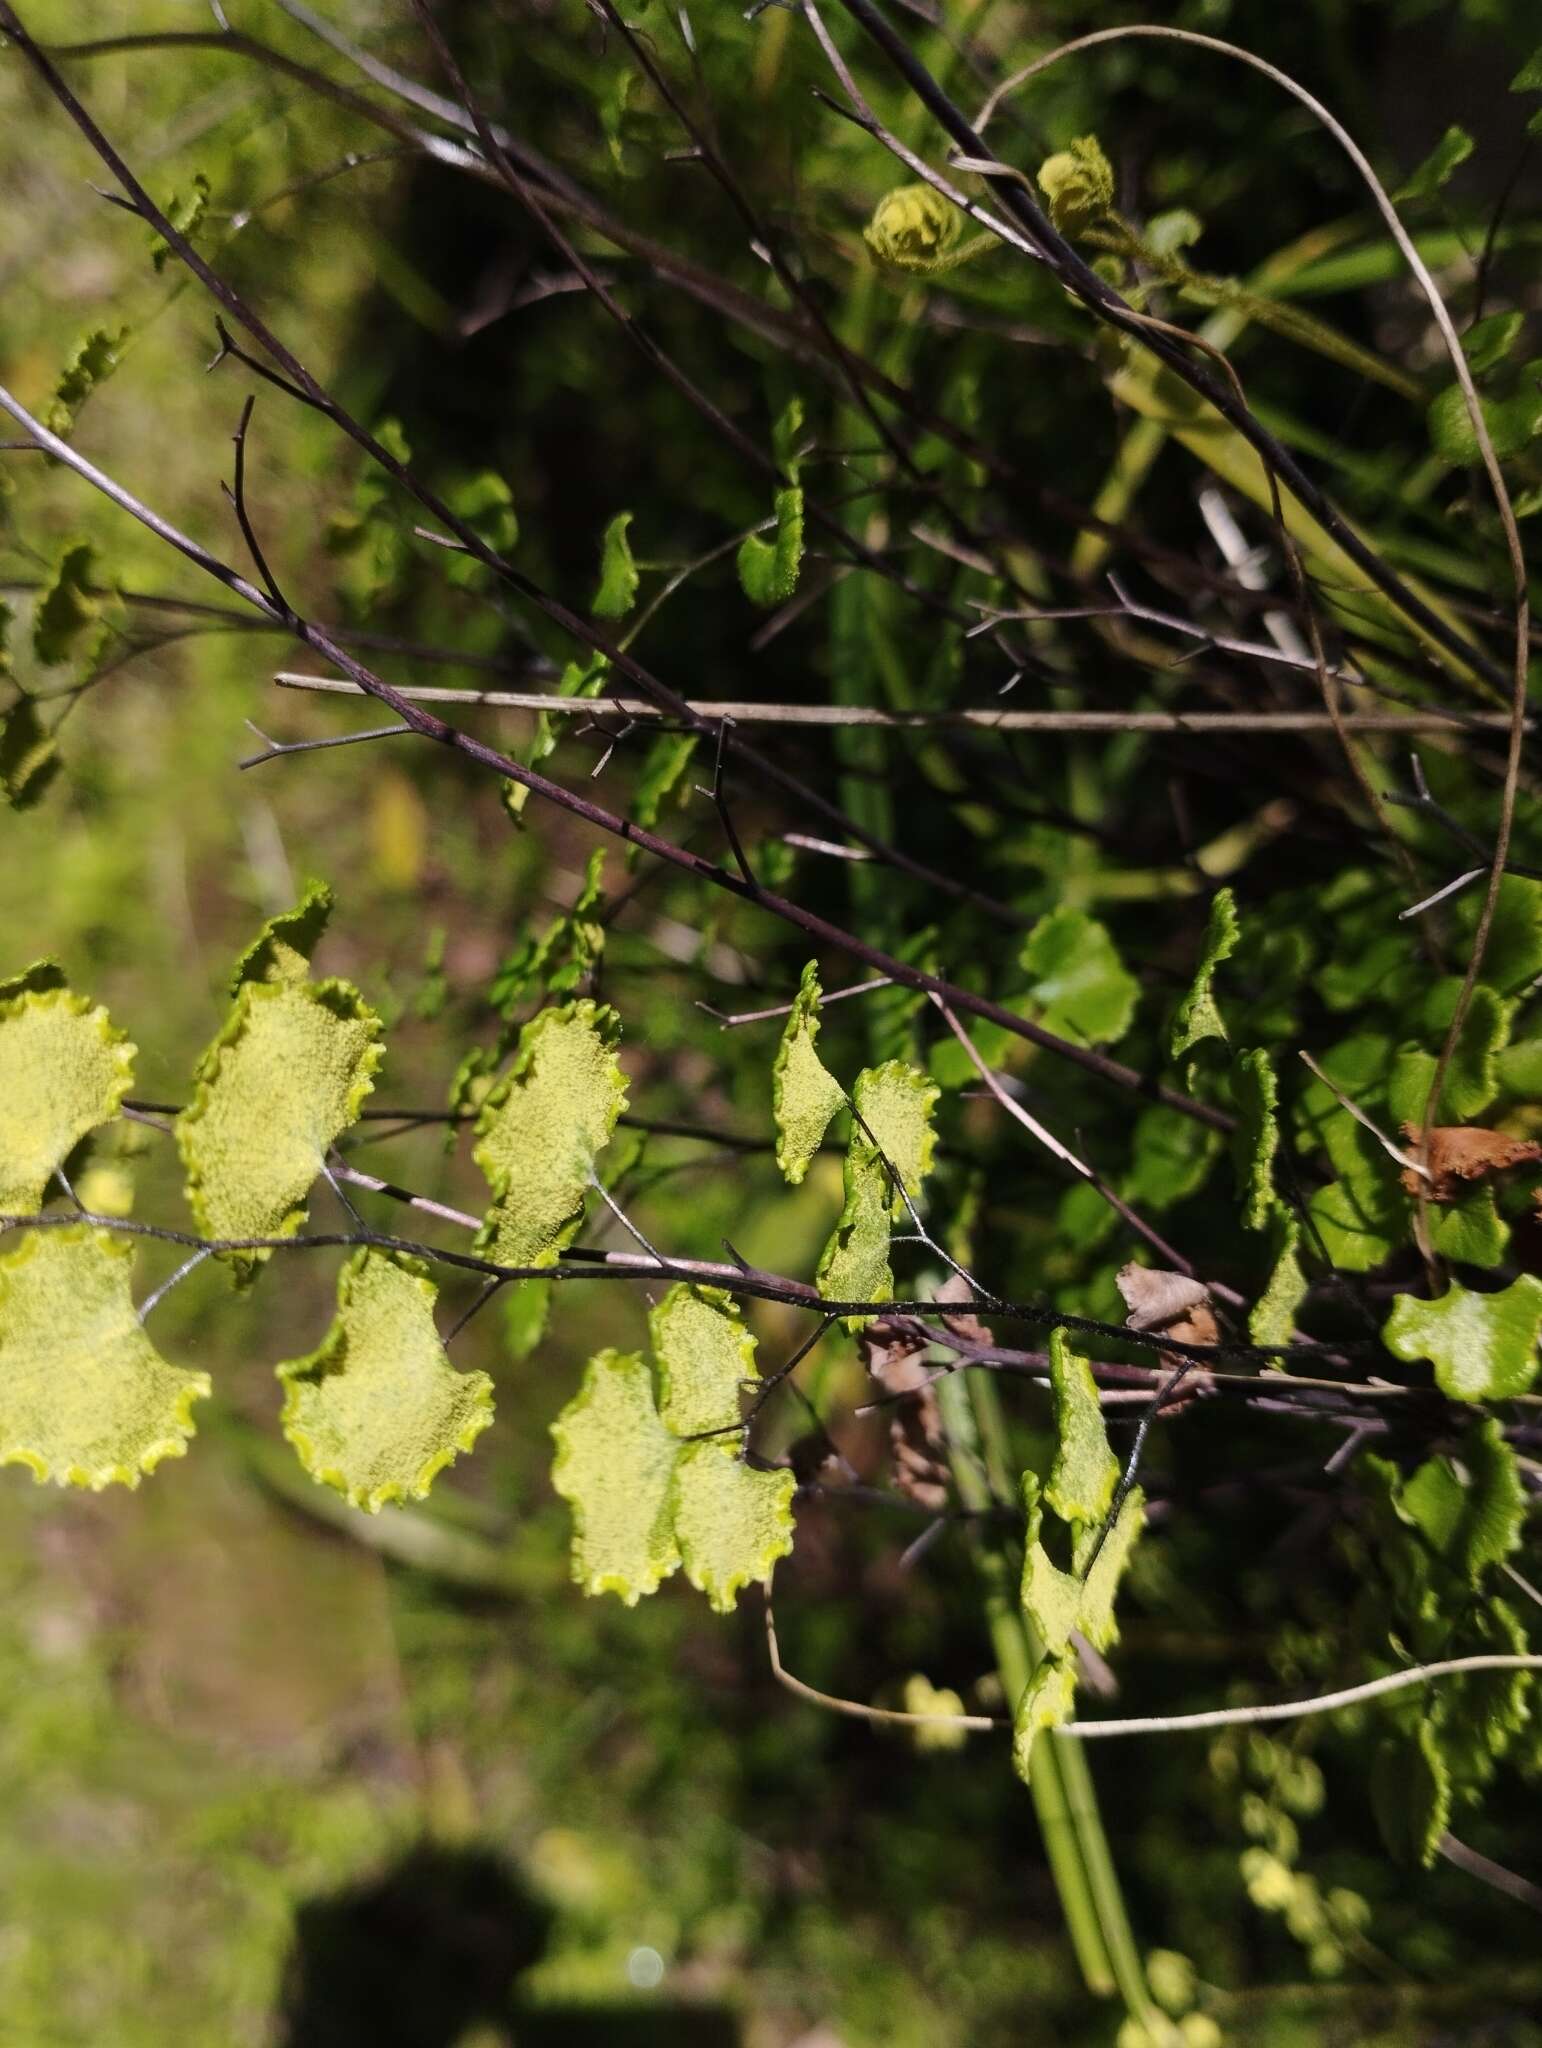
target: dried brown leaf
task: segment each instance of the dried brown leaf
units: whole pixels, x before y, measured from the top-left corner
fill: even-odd
[[[921,1361],[928,1341],[920,1329],[880,1319],[866,1326],[858,1336],[859,1352],[871,1377],[889,1396],[906,1396],[893,1409],[890,1424],[891,1467],[895,1485],[900,1492],[931,1512],[941,1512],[947,1503],[950,1481],[946,1442],[936,1397],[929,1383],[929,1368]]]
[[[1542,1160],[1542,1144],[1483,1127],[1436,1127],[1429,1130],[1429,1195],[1435,1202],[1450,1203],[1458,1198],[1467,1184],[1479,1180],[1491,1173]],[[1402,1185],[1411,1196],[1417,1196],[1422,1177],[1411,1167],[1401,1174]],[[1418,1149],[1423,1135],[1418,1126],[1404,1122],[1403,1131],[1411,1147]]]
[[[1122,1268],[1115,1279],[1127,1308],[1127,1326],[1133,1330],[1158,1332],[1180,1342],[1202,1345],[1218,1342],[1219,1332],[1206,1285],[1190,1276],[1170,1270],[1147,1268],[1132,1262]]]

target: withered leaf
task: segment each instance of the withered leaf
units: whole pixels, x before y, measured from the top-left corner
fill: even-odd
[[[1219,1332],[1205,1284],[1190,1276],[1169,1270],[1146,1268],[1131,1261],[1120,1270],[1115,1279],[1126,1305],[1128,1328],[1139,1331],[1157,1331],[1180,1342],[1202,1345],[1218,1342]]]
[[[951,1475],[938,1402],[929,1382],[930,1373],[922,1358],[928,1343],[921,1329],[881,1318],[865,1326],[858,1336],[858,1349],[869,1374],[888,1396],[906,1396],[892,1409],[890,1425],[891,1469],[897,1490],[930,1512],[941,1512],[947,1503]]]
[[[1437,1202],[1451,1203],[1464,1191],[1464,1185],[1481,1179],[1491,1173],[1542,1160],[1542,1144],[1482,1127],[1436,1126],[1429,1129],[1429,1196]],[[1422,1178],[1411,1166],[1400,1175],[1403,1187],[1410,1196],[1417,1196]],[[1416,1152],[1423,1136],[1419,1126],[1405,1122],[1401,1129]]]

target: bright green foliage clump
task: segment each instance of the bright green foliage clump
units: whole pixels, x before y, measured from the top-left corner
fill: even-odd
[[[786,1023],[774,1063],[772,1080],[773,1114],[777,1130],[777,1162],[788,1182],[800,1184],[825,1135],[830,1122],[845,1101],[844,1091],[817,1055],[816,1043],[820,1028],[819,1011],[821,992],[817,963],[810,961],[804,968],[800,987]]]
[[[613,1011],[586,999],[541,1011],[521,1032],[517,1054],[507,1078],[488,1096],[478,1120],[475,1158],[494,1192],[476,1248],[503,1265],[551,1266],[579,1229],[597,1155],[610,1138],[626,1101],[626,1082],[615,1056],[620,1024]]]
[[[1537,1340],[1542,1328],[1542,1280],[1524,1273],[1502,1291],[1477,1294],[1455,1282],[1435,1301],[1399,1294],[1383,1332],[1384,1341],[1395,1356],[1408,1361],[1432,1360],[1440,1389],[1453,1399],[1472,1401],[1503,1399],[1527,1392],[1538,1374]]]
[[[614,1592],[631,1606],[680,1566],[717,1612],[731,1611],[743,1586],[769,1580],[775,1561],[792,1548],[794,1475],[789,1469],[763,1470],[744,1462],[740,1446],[739,1384],[754,1371],[754,1344],[729,1300],[715,1291],[681,1285],[671,1289],[652,1317],[651,1328],[663,1399],[656,1405],[649,1366],[639,1357],[604,1350],[590,1360],[581,1389],[551,1427],[557,1450],[552,1483],[574,1508],[573,1574],[587,1593]]]
[[[44,961],[0,985],[0,1214],[26,1214],[41,1208],[51,1178],[83,1136],[115,1115],[132,1082],[135,1046],[112,1025],[105,1009],[70,991],[60,970]]]
[[[212,1390],[206,1373],[175,1368],[159,1355],[137,1318],[130,1292],[133,1247],[104,1231],[73,1223],[29,1232],[0,1256],[0,1464],[23,1463],[39,1480],[99,1490],[113,1483],[133,1488],[164,1459],[183,1455],[193,1431],[192,1405]]]
[[[176,1127],[190,1205],[203,1235],[220,1241],[293,1236],[303,1222],[310,1188],[324,1169],[328,1147],[356,1120],[381,1059],[380,1021],[349,982],[307,980],[308,956],[330,909],[330,896],[313,885],[297,909],[271,921],[236,966],[236,1000],[225,1025],[196,1068],[194,1092]],[[224,1253],[242,1281],[249,1281],[272,1248],[259,1246]]]
[[[339,1277],[337,1313],[318,1350],[276,1368],[285,1390],[281,1424],[307,1473],[371,1514],[387,1502],[424,1498],[436,1474],[472,1445],[493,1418],[492,1382],[485,1373],[460,1374],[451,1366],[433,1321],[437,1292],[418,1260],[365,1248],[347,1263]]]
[[[1021,1602],[1041,1657],[1015,1708],[1014,1764],[1026,1782],[1037,1736],[1070,1717],[1077,1679],[1073,1630],[1101,1651],[1117,1640],[1114,1597],[1143,1523],[1143,1496],[1136,1487],[1128,1491],[1109,1527],[1120,1467],[1109,1447],[1091,1367],[1071,1350],[1063,1329],[1052,1332],[1050,1355],[1056,1429],[1056,1448],[1047,1481],[1030,1471],[1022,1476],[1026,1518]],[[1046,1510],[1061,1524],[1053,1542],[1065,1563],[1056,1562],[1047,1543]]]

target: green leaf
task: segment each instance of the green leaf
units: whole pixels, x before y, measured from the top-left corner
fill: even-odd
[[[1539,45],[1511,80],[1509,88],[1511,92],[1542,91],[1542,45]]]
[[[1088,1526],[1101,1523],[1111,1505],[1121,1467],[1109,1448],[1096,1387],[1089,1363],[1071,1350],[1065,1331],[1057,1326],[1050,1338],[1051,1385],[1058,1441],[1044,1493],[1045,1501],[1063,1522]]]
[[[1308,1291],[1308,1283],[1298,1258],[1300,1227],[1295,1217],[1278,1204],[1269,1219],[1273,1265],[1267,1286],[1249,1315],[1249,1336],[1255,1344],[1280,1345],[1292,1342],[1297,1312]]]
[[[1480,397],[1481,412],[1496,456],[1502,460],[1521,454],[1542,429],[1542,393],[1536,386],[1542,371],[1542,360],[1521,366],[1515,393],[1507,399]],[[1431,402],[1426,416],[1432,449],[1444,462],[1456,466],[1480,461],[1481,452],[1462,388],[1453,382]]]
[[[1276,1208],[1272,1174],[1279,1133],[1277,1120],[1278,1084],[1268,1053],[1261,1049],[1241,1052],[1232,1068],[1232,1085],[1239,1120],[1233,1136],[1233,1157],[1239,1194],[1243,1201],[1242,1219],[1248,1228],[1265,1229]]]
[[[1542,974],[1542,883],[1518,875],[1503,876],[1482,967],[1483,981],[1508,998],[1522,996]]]
[[[639,825],[651,831],[657,825],[663,804],[679,785],[699,744],[699,734],[686,732],[660,734],[651,744],[632,795],[631,817]]]
[[[1515,1456],[1496,1418],[1489,1417],[1476,1424],[1463,1438],[1454,1459],[1441,1456],[1424,1461],[1396,1490],[1392,1500],[1399,1517],[1418,1530],[1434,1552],[1476,1590],[1485,1571],[1519,1548],[1527,1503]]]
[[[1093,1647],[1103,1652],[1113,1646],[1119,1636],[1115,1616],[1115,1598],[1132,1550],[1144,1527],[1144,1496],[1140,1487],[1133,1487],[1125,1496],[1115,1520],[1083,1578],[1077,1626]],[[1078,1554],[1097,1538],[1097,1532],[1089,1530],[1078,1548]]]
[[[931,1115],[941,1090],[924,1071],[895,1058],[859,1073],[852,1097],[856,1114],[851,1141],[854,1148],[874,1143],[912,1201],[920,1195],[923,1180],[931,1166],[935,1141]],[[896,1190],[892,1212],[897,1216],[906,1212],[904,1204]]]
[[[523,1360],[532,1354],[544,1335],[549,1315],[554,1283],[535,1277],[509,1284],[504,1291],[502,1318],[504,1342],[509,1355],[516,1360]]]
[[[674,1530],[687,1577],[693,1586],[706,1593],[713,1610],[723,1614],[733,1609],[738,1591],[749,1584],[769,1582],[777,1560],[791,1551],[794,1539],[793,1500],[797,1481],[791,1469],[763,1470],[746,1465],[734,1443],[710,1439],[681,1446],[671,1487]]]
[[[893,1278],[888,1256],[891,1238],[888,1177],[879,1157],[855,1132],[844,1163],[844,1202],[842,1212],[820,1258],[815,1285],[823,1299],[853,1302],[881,1302],[893,1296]],[[849,1317],[848,1326],[857,1327],[859,1318]]]
[[[1058,1656],[1065,1650],[1078,1623],[1084,1587],[1073,1572],[1062,1569],[1051,1560],[1041,1538],[1044,1511],[1041,1486],[1035,1474],[1027,1470],[1021,1479],[1026,1517],[1024,1558],[1020,1589],[1020,1602],[1047,1656]]]
[[[560,1451],[552,1474],[557,1488],[575,1507],[574,1574],[587,1592],[616,1591],[631,1605],[680,1563],[717,1612],[729,1612],[743,1586],[769,1580],[776,1560],[792,1548],[795,1475],[790,1469],[763,1470],[744,1463],[739,1443],[724,1436],[689,1439],[696,1431],[737,1425],[739,1380],[754,1373],[754,1346],[725,1295],[681,1285],[673,1289],[651,1319],[663,1393],[663,1414],[654,1404],[651,1380],[642,1359],[606,1352],[591,1360],[580,1393],[552,1426]]]
[[[740,1424],[740,1383],[755,1377],[755,1341],[743,1325],[732,1297],[716,1289],[677,1283],[650,1314],[650,1335],[659,1378],[659,1409],[665,1423],[678,1437],[694,1437]]]
[[[459,518],[495,553],[506,557],[518,543],[520,529],[511,489],[504,478],[489,469],[468,477],[447,493],[447,502]],[[444,571],[449,583],[462,588],[482,588],[493,573],[473,555],[461,552],[448,555]]]
[[[590,1358],[579,1393],[551,1424],[557,1453],[552,1470],[553,1487],[573,1508],[572,1577],[588,1595],[615,1592],[629,1607],[654,1590],[682,1561],[674,1532],[672,1482],[680,1444],[657,1414],[649,1369],[642,1358],[606,1350]]]
[[[135,1046],[112,1025],[106,1010],[69,989],[60,970],[42,961],[0,985],[0,1214],[30,1214],[40,1209],[52,1177],[84,1135],[115,1116],[132,1083]]]
[[[1491,988],[1481,983],[1476,986],[1443,1082],[1438,1104],[1428,1120],[1437,1124],[1463,1123],[1481,1114],[1499,1090],[1497,1055],[1509,1032],[1509,1005]],[[1437,1055],[1415,1046],[1404,1046],[1395,1055],[1387,1081],[1388,1120],[1422,1128],[1426,1120],[1426,1106],[1435,1075]]]
[[[1439,1386],[1449,1398],[1468,1401],[1497,1400],[1527,1392],[1537,1374],[1536,1341],[1542,1326],[1542,1281],[1525,1273],[1499,1293],[1477,1294],[1455,1282],[1434,1302],[1399,1294],[1383,1331],[1383,1341],[1393,1354],[1404,1361],[1431,1360]]]
[[[207,1374],[175,1368],[160,1356],[138,1320],[130,1292],[132,1245],[83,1224],[31,1230],[0,1261],[0,1464],[26,1464],[38,1480],[99,1490],[112,1483],[134,1487],[165,1458],[181,1456],[194,1430],[191,1406],[212,1391]]]
[[[202,1235],[216,1239],[282,1238],[295,1234],[305,1219],[307,1197],[333,1141],[356,1120],[383,1054],[380,1021],[351,984],[338,980],[311,982],[245,980],[222,1031],[197,1064],[193,1097],[175,1127],[187,1179],[187,1198]],[[271,1247],[223,1253],[242,1283],[252,1280]]]
[[[1386,1179],[1338,1180],[1314,1192],[1308,1203],[1309,1216],[1333,1268],[1347,1272],[1369,1272],[1382,1265],[1403,1237],[1406,1218],[1398,1203],[1395,1179],[1389,1175]]]
[[[1144,239],[1148,247],[1162,255],[1176,255],[1199,240],[1203,233],[1203,225],[1199,217],[1189,209],[1179,207],[1154,216],[1145,224]]]
[[[1525,322],[1525,315],[1517,310],[1493,314],[1474,323],[1461,337],[1463,353],[1474,376],[1479,376],[1503,360],[1509,353]]]
[[[254,982],[302,986],[309,978],[309,962],[330,918],[335,900],[328,884],[309,879],[297,906],[270,919],[235,963],[228,987],[234,997],[245,983]]]
[[[1222,888],[1213,899],[1199,966],[1188,994],[1179,1005],[1171,1026],[1170,1053],[1175,1061],[1207,1038],[1227,1039],[1229,1034],[1213,993],[1212,984],[1216,968],[1234,952],[1241,935],[1233,894],[1229,888]]]
[[[511,1073],[488,1096],[479,1116],[474,1157],[494,1192],[476,1248],[502,1265],[551,1266],[578,1232],[597,1154],[610,1138],[626,1101],[625,1080],[616,1058],[620,1022],[613,1011],[586,999],[544,1010],[523,1027]]]
[[[1410,1738],[1390,1739],[1378,1745],[1370,1775],[1371,1800],[1383,1841],[1394,1860],[1406,1866],[1428,1868],[1433,1862],[1449,1819],[1452,1787],[1438,1736],[1428,1720],[1420,1721]]]
[[[310,1477],[344,1495],[352,1506],[374,1514],[386,1503],[425,1497],[436,1475],[472,1444],[493,1419],[492,1382],[484,1372],[463,1374],[452,1368],[436,1329],[433,1312],[438,1293],[419,1260],[365,1248],[348,1261],[339,1277],[336,1317],[321,1345],[310,1356],[281,1363],[276,1370],[285,1390],[281,1427]]]
[[[1451,125],[1431,152],[1392,196],[1398,202],[1431,198],[1444,186],[1456,169],[1472,155],[1475,145],[1472,136],[1459,126]]]
[[[165,215],[173,228],[186,240],[192,241],[205,214],[210,196],[210,183],[205,175],[196,172],[187,195],[173,195],[164,208]],[[150,247],[153,267],[159,275],[173,253],[171,244],[158,233],[152,239]]]
[[[797,485],[777,490],[773,502],[776,521],[775,542],[768,542],[758,534],[748,534],[739,547],[736,559],[739,581],[748,599],[765,610],[787,602],[795,593],[803,554],[804,510],[803,490]]]
[[[1108,210],[1114,199],[1114,172],[1095,134],[1074,139],[1067,148],[1042,161],[1036,179],[1045,196],[1052,221],[1063,234],[1074,235],[1095,224]]]
[[[1025,1784],[1031,1782],[1031,1761],[1036,1739],[1040,1733],[1058,1726],[1071,1717],[1076,1684],[1076,1670],[1073,1657],[1045,1657],[1036,1668],[1016,1705],[1013,1732],[1013,1762],[1016,1773]]]
[[[1493,1186],[1478,1187],[1450,1206],[1434,1204],[1429,1213],[1431,1244],[1437,1255],[1451,1261],[1489,1268],[1499,1266],[1510,1243],[1510,1228],[1498,1213]]]
[[[23,695],[0,716],[0,787],[13,810],[26,810],[42,798],[62,765],[56,738],[42,726],[33,697]]]
[[[804,968],[799,990],[785,1026],[772,1071],[773,1116],[777,1131],[777,1163],[786,1180],[793,1185],[801,1183],[833,1117],[846,1101],[843,1089],[821,1062],[815,1049],[820,1027],[819,1009],[821,993],[817,962],[809,961]]]
[[[1089,1045],[1116,1043],[1130,1029],[1139,995],[1139,984],[1124,967],[1106,926],[1079,910],[1062,907],[1037,921],[1022,949],[1019,962],[1032,978],[1026,995],[1039,1007],[1037,1022],[1058,1035]]]
[[[40,664],[50,667],[61,665],[74,657],[81,635],[100,618],[100,601],[87,587],[94,580],[95,556],[91,543],[79,542],[65,546],[51,580],[36,600],[33,617],[33,649]]]
[[[130,330],[126,327],[115,330],[95,329],[84,336],[69,359],[42,414],[43,424],[53,433],[63,439],[70,437],[78,411],[96,387],[110,377],[117,367]]]
[[[1165,1105],[1151,1105],[1137,1115],[1134,1128],[1131,1164],[1122,1189],[1123,1197],[1139,1209],[1161,1212],[1194,1195],[1207,1179],[1220,1145],[1219,1135],[1209,1127]]]
[[[634,515],[628,511],[617,514],[606,527],[603,538],[600,581],[590,609],[598,619],[618,620],[626,616],[634,604],[640,578],[630,550],[628,531]]]

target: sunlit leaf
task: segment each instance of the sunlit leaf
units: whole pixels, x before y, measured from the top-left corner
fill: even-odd
[[[777,1162],[786,1180],[795,1185],[801,1182],[825,1135],[829,1123],[845,1101],[844,1091],[820,1060],[815,1047],[820,1028],[819,1008],[821,992],[816,962],[810,961],[804,968],[800,987],[786,1022],[772,1071],[773,1115],[777,1130]]]
[[[1468,1431],[1453,1457],[1439,1456],[1427,1460],[1396,1488],[1393,1498],[1397,1514],[1417,1530],[1433,1552],[1460,1574],[1468,1586],[1476,1589],[1485,1570],[1501,1561],[1519,1546],[1528,1502],[1514,1455],[1497,1420],[1490,1416]]]
[[[405,1256],[364,1249],[347,1262],[339,1278],[336,1316],[321,1345],[309,1356],[283,1363],[276,1369],[285,1389],[281,1426],[310,1477],[344,1495],[353,1506],[374,1514],[387,1502],[424,1498],[436,1474],[466,1450],[493,1419],[492,1382],[484,1372],[461,1373],[452,1368],[436,1329],[433,1312],[438,1293],[422,1264]]]
[[[1050,1365],[1057,1437],[1055,1456],[1044,1490],[1045,1501],[1063,1522],[1088,1525],[1101,1522],[1109,1510],[1121,1469],[1108,1444],[1098,1394],[1089,1363],[1073,1352],[1064,1329],[1055,1328],[1050,1337]]]
[[[654,1590],[681,1562],[673,1524],[672,1478],[680,1444],[656,1412],[650,1369],[641,1357],[605,1350],[589,1361],[580,1391],[551,1425],[557,1453],[552,1470],[553,1487],[574,1509],[573,1577],[587,1594],[617,1593],[629,1607]]]
[[[478,1119],[475,1158],[494,1192],[476,1247],[499,1263],[520,1266],[553,1265],[579,1229],[596,1156],[609,1139],[626,1101],[625,1080],[615,1056],[620,1024],[613,1011],[586,999],[542,1011],[523,1028],[511,1073],[489,1094]]]
[[[1273,1166],[1279,1135],[1277,1118],[1278,1084],[1268,1053],[1259,1049],[1241,1052],[1232,1068],[1232,1084],[1238,1119],[1233,1138],[1233,1156],[1244,1224],[1255,1230],[1266,1227],[1277,1203],[1273,1183]]]
[[[873,1148],[855,1143],[855,1134],[844,1164],[844,1202],[842,1212],[821,1256],[815,1279],[820,1295],[827,1300],[876,1303],[892,1297],[893,1279],[888,1257],[891,1233],[888,1175]]]
[[[1213,898],[1200,961],[1189,991],[1180,1004],[1172,1022],[1169,1045],[1171,1057],[1176,1060],[1208,1038],[1228,1039],[1228,1030],[1214,996],[1212,984],[1216,968],[1234,952],[1241,935],[1232,891],[1223,887]]]
[[[1130,1488],[1113,1523],[1084,1572],[1076,1625],[1093,1647],[1101,1651],[1111,1648],[1118,1639],[1115,1599],[1133,1548],[1144,1527],[1144,1495],[1139,1487]],[[1101,1531],[1089,1531],[1077,1549],[1077,1555],[1099,1537]]]
[[[852,1138],[853,1146],[872,1140],[910,1198],[916,1199],[931,1165],[935,1142],[932,1115],[940,1090],[926,1073],[897,1058],[859,1073],[852,1096],[856,1116]],[[893,1207],[896,1216],[905,1210],[896,1190]]]
[[[1277,1205],[1269,1221],[1273,1262],[1269,1280],[1249,1316],[1248,1327],[1252,1342],[1262,1345],[1283,1345],[1292,1342],[1297,1312],[1308,1291],[1308,1282],[1298,1259],[1300,1224],[1290,1212]]]
[[[1499,1293],[1478,1294],[1454,1281],[1443,1295],[1432,1302],[1399,1294],[1383,1331],[1383,1342],[1394,1355],[1406,1361],[1431,1360],[1439,1387],[1452,1399],[1471,1401],[1502,1399],[1527,1392],[1537,1375],[1537,1336],[1542,1327],[1542,1280],[1524,1273]]]
[[[112,1025],[105,1009],[70,991],[59,969],[44,961],[0,985],[0,1213],[23,1214],[39,1210],[52,1177],[82,1137],[116,1115],[133,1079],[134,1045]]]
[[[113,1483],[134,1487],[165,1458],[180,1456],[193,1433],[192,1405],[212,1390],[206,1373],[175,1368],[159,1355],[137,1318],[130,1292],[132,1245],[104,1231],[74,1224],[30,1231],[0,1257],[0,1464],[24,1463],[38,1479],[98,1490]]]
[[[658,1370],[660,1414],[677,1437],[692,1437],[738,1424],[740,1417],[740,1383],[755,1376],[755,1341],[744,1326],[732,1298],[716,1289],[677,1283],[650,1314],[651,1342]]]
[[[197,1065],[191,1101],[176,1122],[177,1140],[187,1178],[187,1197],[202,1235],[217,1240],[287,1237],[297,1232],[306,1215],[306,1199],[334,1140],[356,1120],[381,1059],[380,1020],[348,982],[246,979],[241,983],[227,1023]],[[250,1280],[271,1249],[258,1247],[224,1253],[241,1280]],[[285,939],[274,940],[270,956],[279,960],[296,930],[292,922]],[[260,944],[248,958],[255,964],[268,956]]]
[[[309,977],[309,961],[328,923],[334,904],[333,893],[327,884],[312,879],[306,883],[298,905],[270,919],[238,959],[230,979],[230,993],[236,995],[245,981],[302,985]]]
[[[725,1440],[710,1439],[682,1445],[675,1469],[672,1500],[675,1535],[687,1576],[720,1614],[732,1611],[738,1591],[749,1585],[769,1582],[776,1560],[792,1551],[794,1537],[793,1498],[797,1482],[791,1469],[762,1470],[745,1464],[735,1443]]]
[[[1061,1657],[1045,1657],[1035,1670],[1016,1705],[1013,1732],[1013,1763],[1017,1774],[1024,1783],[1030,1782],[1033,1750],[1038,1736],[1071,1718],[1077,1677],[1074,1659],[1068,1655]]]
[[[1078,909],[1063,907],[1038,920],[1023,947],[1019,962],[1032,979],[1026,993],[1037,1008],[1037,1022],[1056,1034],[1086,1044],[1116,1043],[1130,1029],[1139,995],[1139,983],[1124,967],[1106,926]]]
[[[594,616],[606,620],[618,620],[626,616],[634,604],[640,579],[630,550],[628,531],[634,516],[630,511],[618,513],[608,524],[603,537],[600,581],[591,605]]]

